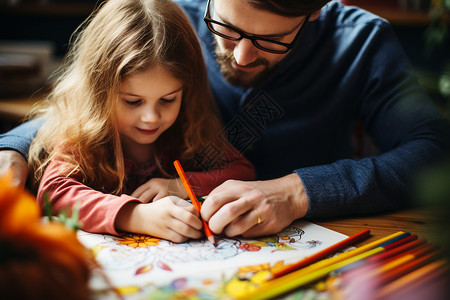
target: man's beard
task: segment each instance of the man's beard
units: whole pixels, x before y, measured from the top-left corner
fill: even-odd
[[[232,85],[239,86],[244,88],[255,87],[269,77],[273,72],[276,66],[269,67],[269,62],[263,58],[259,58],[245,67],[253,67],[261,65],[265,66],[265,68],[257,74],[250,77],[248,73],[237,69],[232,66],[235,62],[234,56],[232,51],[219,49],[219,47],[216,42],[215,52],[216,54],[216,60],[220,67],[221,72],[225,79]]]

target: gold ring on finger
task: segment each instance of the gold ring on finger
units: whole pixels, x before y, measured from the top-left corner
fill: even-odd
[[[254,209],[255,214],[256,212],[257,220],[257,224],[260,224],[262,222],[261,217],[257,209]]]

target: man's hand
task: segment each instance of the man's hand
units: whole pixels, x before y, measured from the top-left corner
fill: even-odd
[[[26,161],[22,155],[18,152],[13,150],[0,150],[0,176],[5,176],[9,171],[11,174],[11,185],[14,186],[24,188],[27,180],[28,174],[28,166]]]
[[[304,217],[308,210],[308,201],[304,187],[302,182],[297,174],[294,173],[278,179],[263,181],[243,181],[229,180],[219,186],[210,193],[203,204],[201,211],[202,218],[208,222],[210,229],[217,234],[224,232],[227,236],[234,236],[241,235],[245,237],[250,237],[274,234],[282,230],[295,220]]]

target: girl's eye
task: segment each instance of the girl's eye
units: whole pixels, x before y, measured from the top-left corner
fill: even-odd
[[[140,104],[141,100],[140,99],[138,100],[128,100],[124,99],[125,103],[132,106],[136,106],[136,105]]]
[[[176,97],[171,97],[173,98],[161,98],[160,100],[165,103],[170,103],[175,101],[176,99]]]

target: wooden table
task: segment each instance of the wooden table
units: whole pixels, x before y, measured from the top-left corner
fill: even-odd
[[[34,104],[43,99],[43,93],[37,93],[29,96],[5,97],[0,98],[0,121],[1,129],[0,133],[4,132],[16,126],[22,122],[31,110]]]
[[[443,230],[448,227],[450,220],[444,220],[439,212],[446,212],[441,209],[428,207],[409,209],[390,213],[361,217],[344,218],[324,220],[311,220],[314,223],[330,229],[350,236],[366,228],[371,230],[371,237],[354,246],[360,246],[371,242],[399,231],[409,232],[434,243],[439,244],[448,238],[448,232]]]
[[[28,114],[32,108],[34,104],[43,99],[43,94],[41,91],[40,93],[36,93],[32,95],[26,96],[4,97],[0,98],[0,116],[2,119],[5,118],[12,120],[20,120],[24,118]]]

